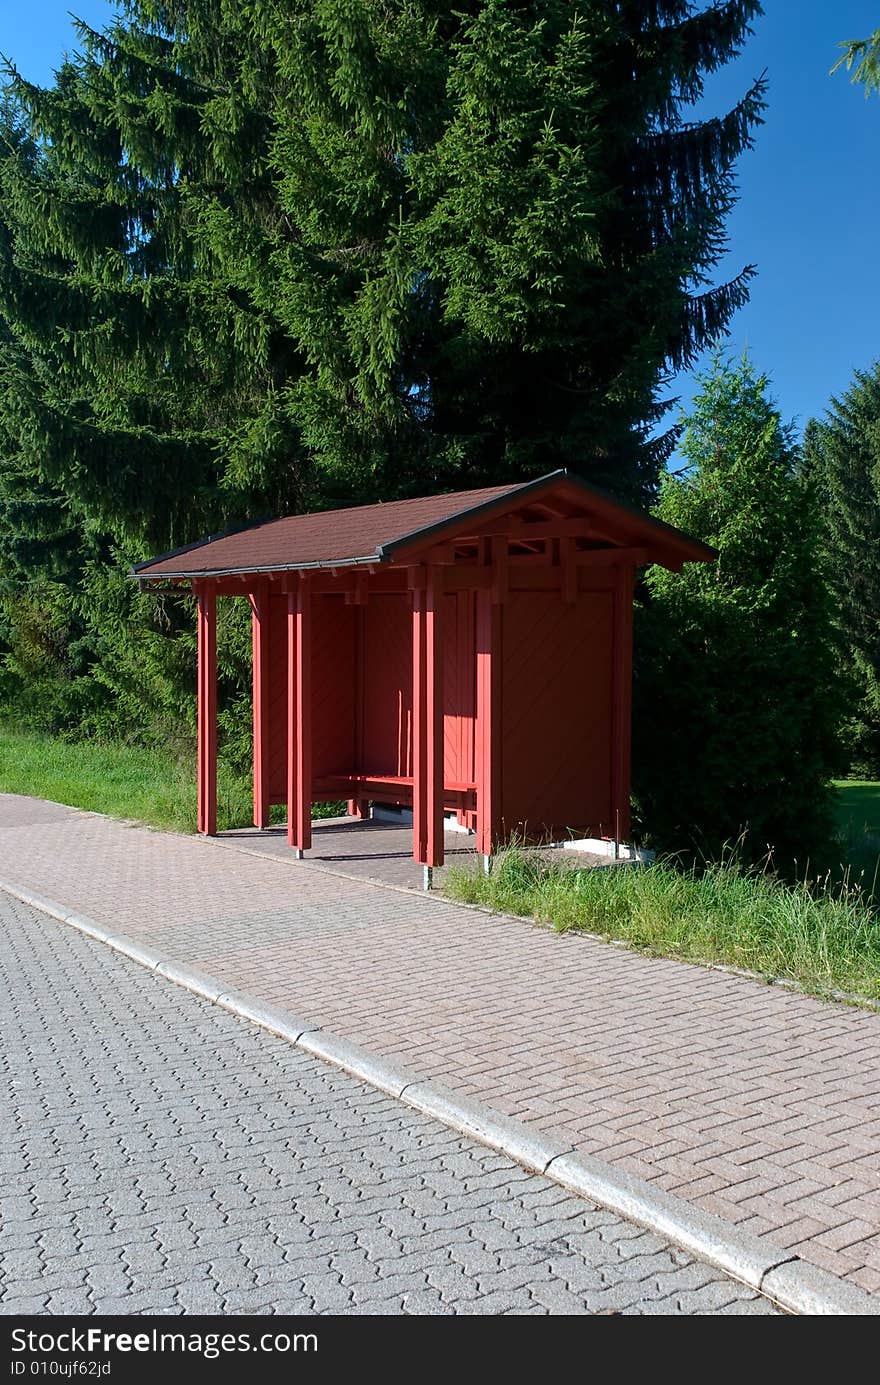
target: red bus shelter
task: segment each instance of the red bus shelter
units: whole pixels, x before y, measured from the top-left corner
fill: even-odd
[[[267,828],[271,804],[287,804],[289,845],[300,855],[311,846],[311,807],[315,801],[344,799],[358,816],[371,800],[413,806],[413,855],[427,870],[443,863],[445,813],[476,829],[476,848],[487,857],[512,833],[539,840],[593,836],[625,841],[629,831],[632,608],[635,571],[652,562],[677,571],[685,561],[711,561],[715,551],[561,470],[526,483],[287,517],[209,539],[136,566],[138,582],[192,586],[198,605],[198,828],[204,834],[216,833],[216,598],[245,597],[251,604],[253,630],[254,822]]]

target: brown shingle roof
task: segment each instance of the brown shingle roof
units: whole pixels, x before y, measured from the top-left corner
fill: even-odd
[[[333,565],[380,559],[380,547],[520,488],[511,485],[285,517],[224,536],[210,538],[188,549],[137,565],[137,576],[203,575],[209,573]]]
[[[456,527],[456,521],[484,511],[486,515],[511,508],[506,499],[525,505],[547,492],[563,489],[569,498],[625,522],[638,533],[640,542],[651,542],[659,562],[668,549],[680,560],[712,558],[714,551],[641,512],[630,509],[573,475],[562,471],[528,482],[293,516],[269,521],[213,538],[136,565],[132,571],[141,581],[336,566],[389,560],[395,547],[421,540],[432,541],[435,530]]]

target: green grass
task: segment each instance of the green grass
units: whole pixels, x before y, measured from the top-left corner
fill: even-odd
[[[195,832],[197,809],[195,767],[192,757],[118,743],[68,742],[50,737],[24,733],[0,726],[0,792],[28,795],[118,817],[137,820],[156,827],[185,832]],[[218,768],[218,829],[247,826],[252,822],[252,794],[249,778],[232,773],[221,757]],[[316,805],[315,816],[328,816],[345,809],[343,804]]]
[[[734,861],[686,871],[667,860],[643,867],[621,866],[580,871],[545,857],[514,849],[502,855],[488,877],[476,869],[452,868],[444,888],[456,899],[548,922],[561,931],[577,928],[621,941],[641,951],[707,963],[720,963],[757,972],[769,980],[785,978],[821,995],[835,991],[880,1000],[880,921],[859,890],[825,882],[787,886],[767,874],[743,869]]]
[[[843,853],[854,877],[862,879],[866,889],[876,894],[880,894],[876,887],[880,885],[880,782],[851,780],[836,782],[835,816]]]

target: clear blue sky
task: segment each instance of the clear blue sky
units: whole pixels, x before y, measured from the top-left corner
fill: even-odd
[[[735,317],[728,345],[737,353],[747,345],[757,366],[768,372],[784,415],[802,425],[808,417],[823,410],[830,395],[845,390],[855,368],[866,368],[880,357],[880,96],[869,99],[841,73],[829,77],[839,40],[865,36],[880,25],[880,0],[765,0],[765,14],[740,59],[710,80],[705,106],[707,111],[726,109],[765,68],[769,77],[769,106],[754,149],[740,164],[740,201],[730,221],[730,253],[719,272],[730,275],[749,262],[758,266],[750,304]],[[104,0],[9,0],[0,21],[0,48],[31,81],[47,82],[64,51],[74,44],[67,3],[87,22],[100,28],[116,8]],[[694,391],[691,378],[682,376],[673,387],[685,403]]]

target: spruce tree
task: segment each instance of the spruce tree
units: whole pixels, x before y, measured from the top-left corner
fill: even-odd
[[[734,168],[760,120],[762,82],[718,118],[693,118],[706,78],[738,53],[760,8],[755,0],[618,0],[471,1],[454,7],[427,0],[122,0],[120,19],[100,34],[81,25],[79,47],[44,90],[11,73],[0,132],[0,313],[12,336],[0,384],[4,426],[26,475],[62,500],[85,548],[98,541],[76,590],[96,658],[94,677],[130,683],[133,724],[148,722],[136,697],[138,648],[151,649],[155,621],[122,580],[130,560],[264,514],[514,479],[568,465],[634,501],[651,499],[674,434],[662,430],[666,373],[687,363],[724,328],[748,293],[749,267],[729,283],[712,284],[734,195]],[[184,695],[148,656],[143,701],[172,706]],[[100,630],[117,630],[120,659]]]
[[[653,567],[646,576],[647,604],[638,621],[634,777],[644,831],[665,849],[703,852],[713,857],[742,837],[741,850],[754,860],[770,853],[781,871],[833,863],[829,780],[841,767],[840,731],[844,696],[824,558],[821,513],[815,486],[768,391],[767,381],[746,358],[735,365],[718,358],[703,379],[686,423],[681,450],[688,466],[664,481],[657,514],[719,549],[715,563],[689,565],[678,575]]]
[[[853,686],[852,711],[848,722],[853,770],[880,778],[880,360],[870,370],[856,372],[852,386],[840,399],[833,399],[824,419],[809,422],[804,441],[805,460],[822,494],[835,615]]]
[[[199,527],[299,503],[506,479],[569,464],[633,497],[651,494],[665,446],[648,438],[662,411],[657,392],[665,370],[684,365],[721,331],[745,296],[749,269],[732,282],[709,288],[733,194],[733,169],[759,118],[761,83],[718,119],[689,120],[705,78],[737,53],[760,6],[748,0],[703,7],[680,0],[514,4],[496,0],[452,8],[420,0],[380,7],[361,0],[126,1],[121,20],[102,35],[81,28],[82,48],[47,92],[13,80],[30,138],[9,150],[0,174],[11,237],[0,267],[3,311],[38,364],[39,385],[22,378],[16,400],[24,434],[38,432],[43,469],[73,485],[88,507],[155,542],[178,542]]]

